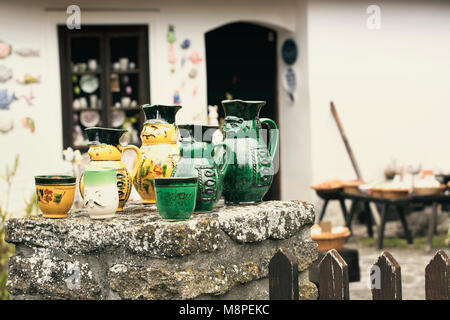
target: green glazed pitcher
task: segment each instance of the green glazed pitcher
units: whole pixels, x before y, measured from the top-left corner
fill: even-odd
[[[207,212],[212,211],[214,206],[220,198],[222,193],[222,186],[223,174],[228,166],[227,158],[219,165],[216,163],[215,156],[217,150],[222,154],[228,155],[230,153],[222,150],[226,145],[222,143],[213,145],[212,138],[218,127],[211,126],[191,125],[178,125],[181,139],[180,154],[180,159],[172,173],[171,177],[187,177],[194,176],[198,177],[198,189],[195,212]]]
[[[224,176],[223,185],[223,194],[226,204],[251,204],[261,202],[271,185],[274,173],[274,159],[278,145],[279,135],[277,125],[273,120],[265,118],[260,119],[259,116],[260,109],[267,103],[264,101],[223,100],[222,103],[225,114],[225,119],[223,127],[224,142],[231,152],[229,164]],[[268,125],[270,134],[270,143],[268,149],[262,135],[262,124]]]

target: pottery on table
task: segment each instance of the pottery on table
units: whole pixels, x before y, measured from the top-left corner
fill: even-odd
[[[267,103],[263,101],[223,100],[222,103],[225,114],[225,119],[223,127],[224,142],[231,151],[231,160],[224,175],[223,184],[223,194],[226,204],[252,204],[261,202],[271,185],[274,173],[274,166],[273,162],[276,152],[278,144],[278,129],[274,121],[266,118],[260,120],[259,115],[260,109]],[[262,135],[262,124],[266,124],[270,128],[269,143],[269,147],[267,147]]]
[[[217,145],[213,145],[212,140],[214,134],[219,128],[215,126],[187,125],[178,125],[181,137],[180,158],[172,173],[172,177],[181,177],[198,176],[198,187],[197,198],[195,208],[195,212],[205,212],[212,211],[214,206],[220,199],[222,192],[222,177],[228,165],[228,160],[223,161],[219,168],[214,158],[216,150],[222,151],[220,148],[226,148],[225,144],[221,143]]]
[[[154,178],[153,182],[155,190],[156,200],[156,205],[159,213],[164,220],[188,220],[194,211],[197,197],[197,177],[161,177],[159,178]]]
[[[177,142],[178,129],[175,123],[175,115],[182,106],[151,105],[142,106],[146,119],[141,135],[142,144],[141,149],[142,159],[137,162],[137,169],[134,178],[134,186],[141,197],[144,204],[154,204],[156,200],[152,180],[157,177],[170,177],[174,167],[178,161],[180,152]]]
[[[89,148],[88,153],[91,160],[86,167],[85,171],[106,167],[110,167],[116,169],[117,186],[119,201],[119,205],[117,211],[123,211],[123,208],[130,195],[133,181],[132,177],[136,174],[137,166],[133,166],[132,174],[130,174],[121,160],[123,151],[128,150],[132,150],[136,152],[137,156],[136,159],[139,164],[141,160],[141,151],[134,145],[123,146],[118,142],[122,136],[128,130],[94,127],[84,129],[89,139]],[[83,175],[80,180],[80,193],[84,199],[84,188]]]
[[[43,175],[41,176],[36,176],[35,181],[37,198],[37,202],[39,207],[43,213],[43,216],[47,218],[63,218],[67,217],[67,214],[73,205],[75,192],[76,178],[72,176],[48,175]]]
[[[84,207],[86,208],[87,212],[92,219],[103,219],[112,218],[115,214],[119,205],[119,195],[117,191],[116,172],[115,168],[97,168],[84,171]]]

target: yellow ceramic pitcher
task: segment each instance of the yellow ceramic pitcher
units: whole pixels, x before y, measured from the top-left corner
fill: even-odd
[[[140,163],[142,158],[140,150],[135,145],[129,145],[124,147],[120,145],[119,141],[122,136],[128,130],[94,127],[84,129],[89,139],[89,148],[88,153],[91,160],[84,170],[87,170],[104,167],[111,167],[116,169],[117,181],[117,185],[119,196],[119,206],[117,211],[122,211],[125,204],[129,197],[131,192],[133,179],[132,178],[136,173],[137,167],[135,164],[133,167],[132,173],[130,174],[121,160],[123,151],[130,149],[136,152],[137,156],[135,162]],[[83,197],[84,191],[83,177],[80,178],[80,192]]]
[[[141,135],[142,144],[141,149],[142,158],[137,160],[137,170],[134,176],[134,185],[145,204],[150,204],[155,203],[155,196],[153,184],[153,178],[158,177],[170,177],[174,167],[179,160],[180,152],[177,142],[178,134],[178,129],[175,124],[175,116],[177,112],[181,107],[177,105],[170,106],[162,105],[143,105],[142,107],[146,117],[146,121],[143,128]]]

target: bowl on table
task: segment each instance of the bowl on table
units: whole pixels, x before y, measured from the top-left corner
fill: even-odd
[[[347,237],[349,237],[351,233],[347,227],[336,227],[332,229],[332,232],[322,232],[319,225],[316,224],[311,227],[311,239],[316,242],[317,242],[318,246],[318,251],[327,251],[333,249],[339,250],[343,248]]]
[[[343,192],[349,194],[361,194],[361,191],[359,187],[360,186],[365,184],[366,183],[360,180],[351,180],[349,181],[344,181],[343,184]]]
[[[337,193],[342,192],[344,187],[341,181],[339,180],[329,180],[331,181],[326,181],[317,185],[312,186],[311,188],[315,190],[319,195],[322,194],[329,195]]]
[[[381,188],[382,197],[388,199],[395,200],[407,198],[409,194],[409,189],[405,188]]]
[[[428,196],[433,195],[437,195],[442,194],[446,187],[445,185],[439,185],[441,186],[429,187],[414,187],[414,193],[417,195]]]
[[[37,199],[38,206],[43,213],[43,216],[47,218],[66,218],[68,212],[71,208],[73,204],[75,192],[76,178],[72,176],[56,175],[44,175],[40,176],[35,176],[35,180]]]
[[[161,177],[159,178],[154,178],[153,182],[155,190],[156,200],[156,205],[159,213],[164,220],[188,220],[194,211],[197,197],[197,190],[198,188],[197,177]]]

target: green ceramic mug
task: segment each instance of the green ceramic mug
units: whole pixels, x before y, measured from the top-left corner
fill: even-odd
[[[166,220],[185,220],[189,219],[193,212],[194,212],[198,188],[197,177],[161,177],[159,178],[154,178],[153,181],[155,192],[157,209],[162,218]]]

